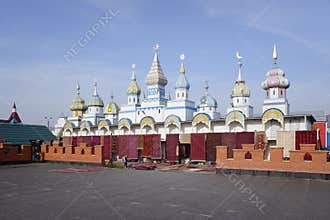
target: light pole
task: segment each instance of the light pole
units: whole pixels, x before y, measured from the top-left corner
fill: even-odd
[[[50,116],[46,116],[44,117],[47,121],[47,126],[49,130],[50,124],[50,120],[53,118]]]

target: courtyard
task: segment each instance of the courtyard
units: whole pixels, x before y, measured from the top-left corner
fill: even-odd
[[[99,167],[90,167],[66,164],[40,163],[29,164],[11,165],[0,166],[0,219],[266,219],[329,219],[330,207],[330,181],[322,180],[293,179],[280,177],[250,176],[225,176],[212,173],[175,171],[147,171],[128,169],[115,169]]]

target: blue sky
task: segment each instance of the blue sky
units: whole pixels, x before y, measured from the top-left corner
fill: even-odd
[[[185,54],[186,73],[191,85],[190,96],[198,103],[203,93],[204,80],[208,80],[210,85],[210,93],[218,100],[220,113],[224,114],[230,102],[229,94],[237,75],[237,61],[234,55],[238,49],[243,57],[243,76],[252,91],[251,100],[256,113],[260,112],[264,96],[260,84],[265,78],[265,74],[272,66],[272,49],[275,42],[278,47],[278,64],[285,72],[291,84],[287,94],[292,111],[302,111],[323,110],[329,113],[330,103],[330,94],[328,89],[330,62],[329,30],[330,12],[330,1],[263,1],[259,0],[245,1],[156,1],[62,0],[53,1],[37,0],[24,1],[12,0],[3,0],[0,9],[0,78],[1,82],[0,97],[0,118],[8,118],[12,104],[15,100],[20,114],[25,123],[45,123],[44,116],[51,116],[55,118],[62,112],[70,115],[69,106],[74,97],[75,81],[79,80],[81,87],[81,95],[87,102],[91,98],[93,80],[98,80],[99,92],[105,103],[109,102],[111,91],[115,96],[115,100],[121,105],[126,103],[126,89],[130,79],[132,62],[136,64],[136,72],[139,85],[145,90],[144,79],[152,62],[153,54],[152,46],[156,43],[160,44],[159,56],[162,67],[169,81],[166,91],[174,92],[174,83],[178,74],[181,53]],[[107,24],[103,25],[96,35],[68,62],[64,58],[67,50],[77,43],[109,9],[119,13]]]

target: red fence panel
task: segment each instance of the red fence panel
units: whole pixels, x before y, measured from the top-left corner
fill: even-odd
[[[118,147],[119,147],[118,151],[119,149],[118,154],[119,158],[120,158],[128,154],[127,139],[128,139],[127,135],[121,135],[119,136],[118,137]]]
[[[76,136],[72,137],[72,146],[77,147],[75,146],[79,146],[77,145],[78,143],[78,138],[79,137]]]
[[[206,160],[205,143],[205,134],[201,134],[193,133],[195,134],[191,134],[191,150],[190,159],[193,160]]]
[[[104,150],[103,152],[105,161],[106,160],[110,160],[111,158],[111,136],[104,136]]]
[[[151,157],[152,155],[152,135],[145,135],[144,138],[144,147],[142,151],[142,157]]]
[[[253,132],[240,132],[236,133],[236,148],[238,149],[242,149],[242,144],[254,144],[255,142],[255,133]]]
[[[128,150],[127,154],[127,157],[130,159],[137,159],[138,155],[137,156],[137,152],[138,136],[136,135],[128,135],[127,138],[128,138],[127,142],[128,147],[127,152]]]
[[[155,159],[161,159],[161,139],[160,135],[153,135],[152,138],[152,158]]]
[[[178,156],[176,154],[177,147],[179,144],[179,134],[167,134],[166,137],[166,159],[169,161],[178,161]]]
[[[233,148],[234,150],[237,146],[236,133],[221,133],[221,145],[223,146],[227,146],[228,148],[228,158],[232,158],[233,156]]]
[[[219,133],[210,133],[206,134],[206,160],[209,161],[215,161],[216,159],[216,146],[221,146],[221,134]]]
[[[317,147],[317,131],[296,131],[296,150],[300,150],[300,144],[316,144]]]

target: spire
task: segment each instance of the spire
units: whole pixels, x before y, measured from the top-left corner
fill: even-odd
[[[277,54],[277,49],[275,44],[274,43],[273,54],[274,66],[276,66],[277,62],[277,57],[278,59]]]
[[[160,47],[158,43],[156,43],[153,47],[153,48],[155,51],[154,57],[153,61],[158,62],[158,51]]]
[[[16,106],[15,101],[12,108],[12,112],[16,112]]]
[[[97,87],[97,83],[95,80],[93,84],[94,87],[94,91],[93,96],[96,96],[94,97],[98,96]]]
[[[133,63],[131,67],[132,69],[132,75],[131,79],[132,81],[136,81],[136,76],[135,71],[136,65],[134,64]]]
[[[180,55],[181,64],[180,69],[180,73],[183,73],[184,75],[185,71],[184,64],[185,55],[183,54]]]
[[[147,85],[148,86],[152,86],[156,85],[164,87],[166,86],[168,82],[166,77],[164,74],[159,61],[158,55],[159,45],[157,44],[153,47],[155,51],[155,52],[153,61],[151,66],[149,72],[146,77],[145,82]]]
[[[238,51],[236,53],[236,57],[238,60],[238,67],[239,67],[238,71],[238,75],[237,82],[241,82],[242,80],[242,64],[241,60],[243,59],[242,55],[241,57]]]
[[[205,90],[205,96],[209,95],[208,94],[209,84],[208,86],[208,81],[205,81],[205,88],[204,86]]]
[[[114,99],[114,95],[112,91],[111,94],[110,99],[111,97],[111,101],[112,103]]]
[[[78,81],[77,80],[76,91],[78,97],[80,94],[80,86]]]

